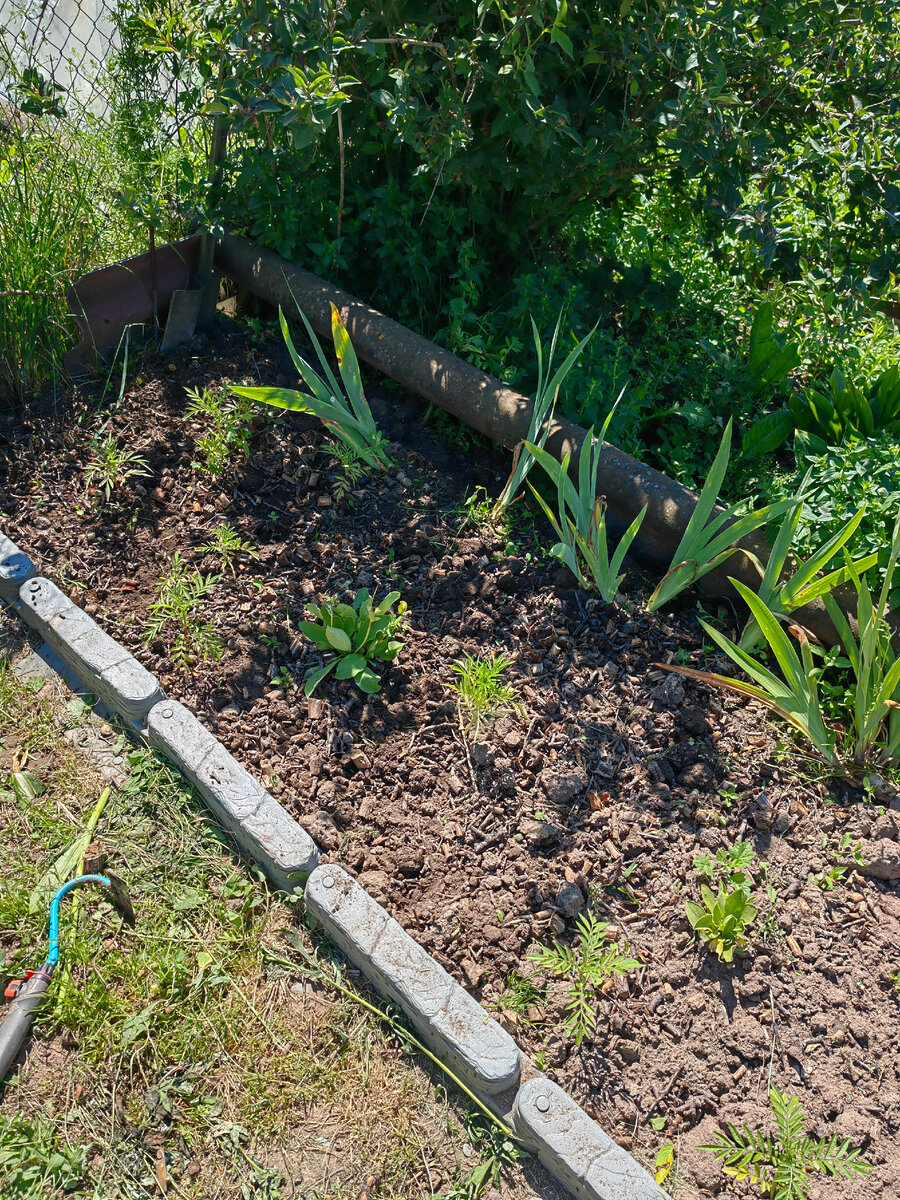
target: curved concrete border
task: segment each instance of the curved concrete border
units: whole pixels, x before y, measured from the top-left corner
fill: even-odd
[[[538,1071],[495,1020],[343,869],[330,863],[318,866],[319,848],[285,809],[248,774],[186,707],[165,697],[157,680],[50,581],[37,576],[35,565],[0,533],[0,568],[5,556],[13,556],[23,579],[8,582],[0,596],[56,651],[66,666],[114,712],[124,717],[135,732],[185,774],[241,848],[281,888],[292,890],[306,879],[306,907],[349,960],[362,971],[378,991],[399,1004],[422,1039],[491,1110],[504,1118],[526,1148],[534,1152],[551,1174],[579,1200],[672,1200],[633,1157],[615,1143],[575,1101]]]
[[[332,302],[339,310],[361,359],[510,450],[527,437],[532,401],[443,348],[413,332],[343,290],[294,265],[273,252],[239,238],[225,236],[216,249],[216,266],[239,286],[294,316],[301,308],[317,333],[330,340]],[[606,442],[599,462],[598,493],[606,496],[610,515],[625,528],[646,503],[647,513],[635,542],[635,550],[667,567],[697,503],[697,494]],[[695,584],[703,593],[735,596],[727,577],[734,576],[755,590],[759,585],[759,573],[746,555],[739,553]],[[574,473],[586,430],[561,418],[554,420],[546,448],[559,459],[570,452]],[[840,641],[821,600],[796,611],[795,618],[828,645]],[[738,543],[765,562],[770,548],[759,530]],[[834,593],[852,624],[855,620],[855,592],[844,588]]]

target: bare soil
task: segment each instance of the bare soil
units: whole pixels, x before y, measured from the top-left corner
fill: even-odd
[[[900,992],[889,976],[900,969],[900,811],[877,806],[801,757],[762,710],[654,669],[656,662],[701,661],[702,633],[690,604],[647,615],[641,576],[630,574],[622,603],[609,608],[575,588],[568,573],[536,555],[532,518],[521,512],[511,533],[467,520],[464,502],[478,484],[497,494],[509,460],[486,448],[458,449],[436,434],[416,399],[371,388],[373,410],[394,445],[398,468],[364,481],[341,503],[333,498],[334,467],[316,423],[291,414],[259,417],[247,461],[239,458],[218,478],[197,467],[203,422],[185,419],[185,388],[241,381],[293,384],[281,348],[231,328],[163,363],[147,358],[119,404],[103,407],[83,391],[55,411],[8,423],[0,439],[0,517],[6,532],[186,703],[299,819],[333,860],[345,865],[445,967],[503,1020],[524,1046],[620,1143],[648,1161],[665,1140],[679,1145],[679,1199],[751,1191],[726,1179],[711,1155],[697,1149],[726,1121],[764,1126],[769,1084],[799,1096],[816,1135],[847,1137],[877,1168],[866,1180],[815,1185],[811,1196],[900,1199],[900,1076],[895,1038]],[[302,677],[323,660],[296,627],[307,603],[366,586],[380,594],[397,587],[409,606],[405,648],[375,698],[330,679],[307,701]],[[147,645],[141,638],[156,584],[177,551],[204,572],[222,569],[196,549],[226,520],[260,553],[221,578],[198,619],[214,621],[228,653],[187,673],[171,668],[168,634]],[[691,938],[683,908],[701,884],[692,860],[743,839],[752,842],[778,898],[759,890],[760,921],[745,958],[727,967]],[[576,916],[590,909],[643,966],[599,997],[598,1035],[578,1049],[564,1031],[565,988],[535,976],[526,956],[533,943],[572,939]],[[515,659],[506,679],[520,689],[521,709],[464,736],[450,684],[454,660],[494,651]],[[86,491],[83,469],[100,426],[147,460],[152,474],[105,503]],[[542,987],[543,999],[516,1005],[509,978],[518,972]],[[829,891],[808,880],[839,865],[845,870]]]

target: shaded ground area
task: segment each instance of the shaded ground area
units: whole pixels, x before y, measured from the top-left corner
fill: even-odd
[[[11,619],[0,613],[0,835],[5,863],[0,894],[0,942],[6,979],[41,961],[46,949],[46,902],[30,903],[44,873],[76,839],[106,782],[80,744],[91,736],[121,759],[122,787],[111,792],[88,857],[100,854],[128,881],[139,918],[129,930],[98,891],[81,890],[78,914],[69,899],[63,909],[63,972],[21,1065],[0,1093],[0,1192],[6,1198],[69,1195],[128,1200],[156,1195],[253,1200],[416,1198],[449,1191],[486,1160],[497,1164],[495,1197],[563,1199],[533,1161],[510,1167],[498,1155],[499,1140],[444,1089],[439,1071],[427,1072],[405,1055],[388,1028],[326,984],[334,968],[326,955],[315,966],[317,948],[297,919],[297,907],[276,898],[240,863],[187,787],[155,756],[133,747],[54,683],[24,685],[2,661],[19,634]],[[359,976],[345,971],[342,982],[353,990],[365,987]]]
[[[90,397],[73,398],[56,418],[10,428],[2,487],[5,529],[65,588],[164,680],[302,821],[331,857],[349,867],[427,949],[506,1023],[524,1045],[623,1144],[649,1163],[665,1141],[677,1146],[679,1198],[719,1193],[727,1183],[711,1156],[696,1150],[724,1119],[762,1126],[769,1082],[799,1097],[818,1135],[848,1137],[878,1168],[866,1182],[826,1185],[823,1196],[900,1197],[900,1077],[891,1031],[897,1020],[900,920],[896,875],[900,813],[869,805],[799,757],[760,711],[653,670],[654,661],[725,664],[707,650],[691,609],[644,614],[641,583],[632,575],[621,604],[608,609],[570,587],[571,578],[538,560],[539,536],[528,513],[497,529],[469,499],[477,485],[496,495],[506,460],[439,438],[414,400],[377,394],[372,402],[400,462],[388,475],[355,482],[344,501],[333,494],[339,472],[318,427],[295,416],[258,417],[249,431],[249,458],[236,454],[221,476],[204,470],[209,419],[186,419],[184,389],[241,381],[291,384],[277,346],[234,332],[164,365],[147,362],[119,405],[98,408]],[[409,606],[406,647],[375,698],[330,680],[310,701],[302,697],[303,674],[323,660],[296,628],[307,603],[360,588],[399,589]],[[527,953],[538,942],[571,941],[577,916],[589,910],[642,966],[598,995],[598,1034],[577,1047],[564,1028],[565,988],[534,970]],[[749,841],[759,916],[744,960],[726,967],[691,940],[683,902],[700,897],[695,857]],[[223,659],[172,670],[173,629],[142,639],[156,585],[176,554],[220,579],[195,612],[226,644]],[[519,690],[519,709],[473,734],[459,722],[450,667],[462,655],[496,652],[515,660],[505,678]],[[147,460],[150,472],[108,502],[87,493],[84,470],[100,427]],[[238,555],[233,576],[200,548],[225,521],[260,555]]]

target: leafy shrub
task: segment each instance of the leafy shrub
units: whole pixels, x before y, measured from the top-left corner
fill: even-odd
[[[552,246],[564,221],[585,219],[604,202],[665,170],[680,187],[689,178],[707,199],[706,220],[765,265],[795,269],[826,238],[829,282],[850,268],[861,283],[869,265],[885,272],[898,232],[892,217],[898,200],[879,163],[893,158],[900,136],[890,99],[899,58],[894,14],[863,2],[850,21],[836,4],[794,0],[788,11],[771,0],[751,10],[729,3],[713,11],[692,2],[679,11],[678,38],[670,38],[671,13],[663,7],[543,0],[473,8],[463,0],[423,5],[400,0],[376,10],[357,0],[337,8],[260,0],[254,12],[253,39],[245,40],[246,8],[228,0],[212,11],[197,0],[172,10],[165,0],[144,0],[121,29],[123,51],[136,66],[161,54],[164,71],[182,80],[181,99],[227,119],[236,160],[219,199],[218,215],[285,254],[333,274],[345,272],[394,312],[439,312],[459,263],[459,246],[469,241],[486,274],[503,280],[516,258]]]
[[[884,371],[866,387],[846,378],[841,370],[835,366],[824,385],[809,385],[789,397],[788,407],[763,416],[745,435],[743,449],[745,455],[776,449],[797,429],[809,435],[801,443],[823,452],[830,446],[839,446],[849,439],[872,436],[883,431],[895,436],[900,432],[900,369],[895,365]]]
[[[811,555],[829,539],[838,536],[865,503],[866,510],[848,548],[856,555],[877,553],[883,558],[900,505],[900,462],[896,436],[884,432],[874,437],[850,441],[841,447],[817,451],[810,449],[798,451],[798,469],[796,473],[777,475],[769,486],[769,495],[773,500],[795,496],[802,490],[805,502],[792,539],[792,551],[797,557]],[[841,565],[842,559],[837,555],[822,566],[827,570]],[[891,596],[891,606],[896,607],[900,599],[895,589]]]

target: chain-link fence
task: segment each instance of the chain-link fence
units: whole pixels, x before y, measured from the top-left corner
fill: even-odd
[[[24,87],[50,103],[55,96],[68,112],[75,108],[103,117],[108,114],[109,100],[105,83],[105,73],[110,57],[118,49],[118,32],[112,0],[0,0],[0,36],[3,42],[4,79],[0,79],[0,89],[14,96],[13,82],[17,80],[19,95]]]

